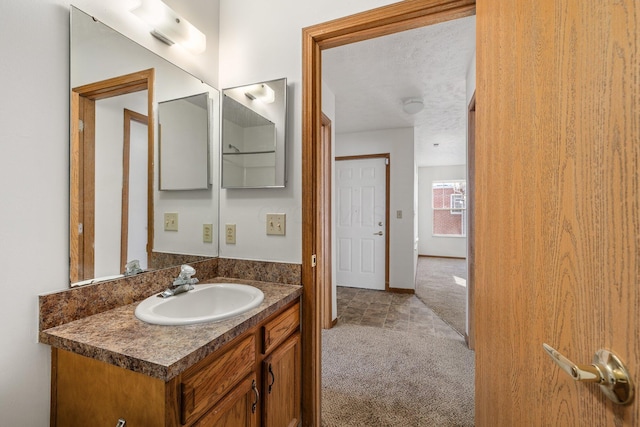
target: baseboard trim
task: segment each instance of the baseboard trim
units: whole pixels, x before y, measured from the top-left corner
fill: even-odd
[[[418,257],[431,258],[439,258],[458,259],[466,259],[466,257],[447,256],[433,255],[425,255],[419,254]]]
[[[388,289],[388,293],[389,292],[404,294],[415,294],[415,289],[397,288],[393,288],[389,287]]]

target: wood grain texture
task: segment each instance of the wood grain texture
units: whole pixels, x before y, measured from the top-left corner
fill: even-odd
[[[56,383],[54,401],[56,406],[51,415],[56,417],[54,425],[62,427],[113,426],[121,418],[127,421],[128,425],[153,426],[165,425],[164,415],[165,407],[164,392],[165,383],[161,380],[156,379],[63,350],[57,350],[55,375]]]
[[[332,165],[333,161],[332,140],[332,121],[323,113],[321,116],[321,137],[320,141],[321,147],[321,156],[319,168],[325,172],[321,177],[319,184],[319,206],[322,207],[319,221],[321,225],[319,232],[323,233],[322,237],[318,242],[318,262],[317,266],[318,270],[319,281],[322,285],[321,289],[322,295],[322,303],[320,312],[322,327],[324,329],[330,329],[333,325],[333,302],[332,261],[331,247],[332,237],[331,233],[332,225]]]
[[[477,45],[475,233],[476,363],[476,425],[607,426],[640,425],[640,405],[618,406],[604,397],[598,386],[576,383],[554,365],[541,346],[545,341],[577,363],[589,363],[598,348],[611,349],[623,359],[637,385],[640,360],[640,293],[637,286],[640,275],[640,191],[638,168],[640,161],[640,131],[638,109],[640,104],[639,7],[635,0],[588,2],[564,0],[540,2],[499,2],[484,0],[477,4]]]
[[[264,354],[268,354],[272,350],[283,342],[286,338],[299,329],[300,319],[300,304],[295,304],[273,320],[267,323],[263,328],[263,343],[262,350]]]
[[[245,427],[254,427],[257,422],[257,412],[252,409],[252,406],[255,401],[254,387],[256,383],[256,377],[253,373],[243,380],[212,409],[193,425],[193,427],[209,427],[222,426]]]
[[[255,348],[256,344],[255,337],[252,335],[230,348],[223,355],[212,355],[185,372],[182,379],[182,393],[181,397],[182,411],[182,419],[183,425],[192,422],[203,414],[209,409],[234,387],[238,382],[252,371],[256,362]]]
[[[263,427],[277,427],[293,425],[297,425],[300,420],[300,353],[300,334],[295,334],[286,341],[263,362],[263,386],[262,390],[263,400]]]

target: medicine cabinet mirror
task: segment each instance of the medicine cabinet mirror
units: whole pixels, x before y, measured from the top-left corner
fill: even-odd
[[[222,136],[221,140],[222,164],[222,188],[230,189],[241,188],[273,188],[284,187],[286,183],[286,173],[285,168],[287,97],[287,82],[285,78],[222,90]]]
[[[182,98],[159,102],[158,111],[159,126],[158,130],[159,140],[160,173],[159,184],[160,190],[184,190],[207,189],[210,183],[209,170],[210,157],[209,152],[210,126],[211,110],[209,106],[210,100],[207,92]]]
[[[71,5],[70,66],[71,106],[70,177],[70,281],[72,286],[121,277],[129,261],[137,259],[143,272],[218,256],[218,235],[205,242],[202,236],[203,224],[218,230],[220,128],[219,91],[80,10]],[[182,120],[183,129],[175,128],[171,108],[191,110],[189,122]],[[77,120],[86,103],[91,106],[86,120]],[[176,223],[167,228],[164,218],[168,212]],[[103,91],[103,87],[117,87],[111,91]],[[182,180],[183,175],[192,178],[187,182]]]

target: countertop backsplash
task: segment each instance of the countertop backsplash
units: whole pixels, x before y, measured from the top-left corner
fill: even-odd
[[[140,301],[156,293],[164,291],[180,272],[180,265],[138,275],[69,289],[39,296],[39,330],[43,331],[50,328]],[[221,277],[295,285],[301,284],[301,265],[284,263],[220,258],[212,258],[207,260],[190,263],[196,270],[196,278],[202,283]]]

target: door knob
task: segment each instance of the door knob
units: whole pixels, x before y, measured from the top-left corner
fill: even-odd
[[[622,362],[615,354],[610,351],[602,349],[598,350],[595,354],[591,365],[583,365],[575,364],[559,352],[547,344],[543,342],[543,348],[557,365],[570,376],[577,381],[598,383],[604,393],[609,399],[618,404],[627,404],[632,400],[634,388],[626,368]]]
[[[380,231],[376,233],[373,233],[373,235],[377,235],[381,236],[384,234],[382,233],[384,232]]]

